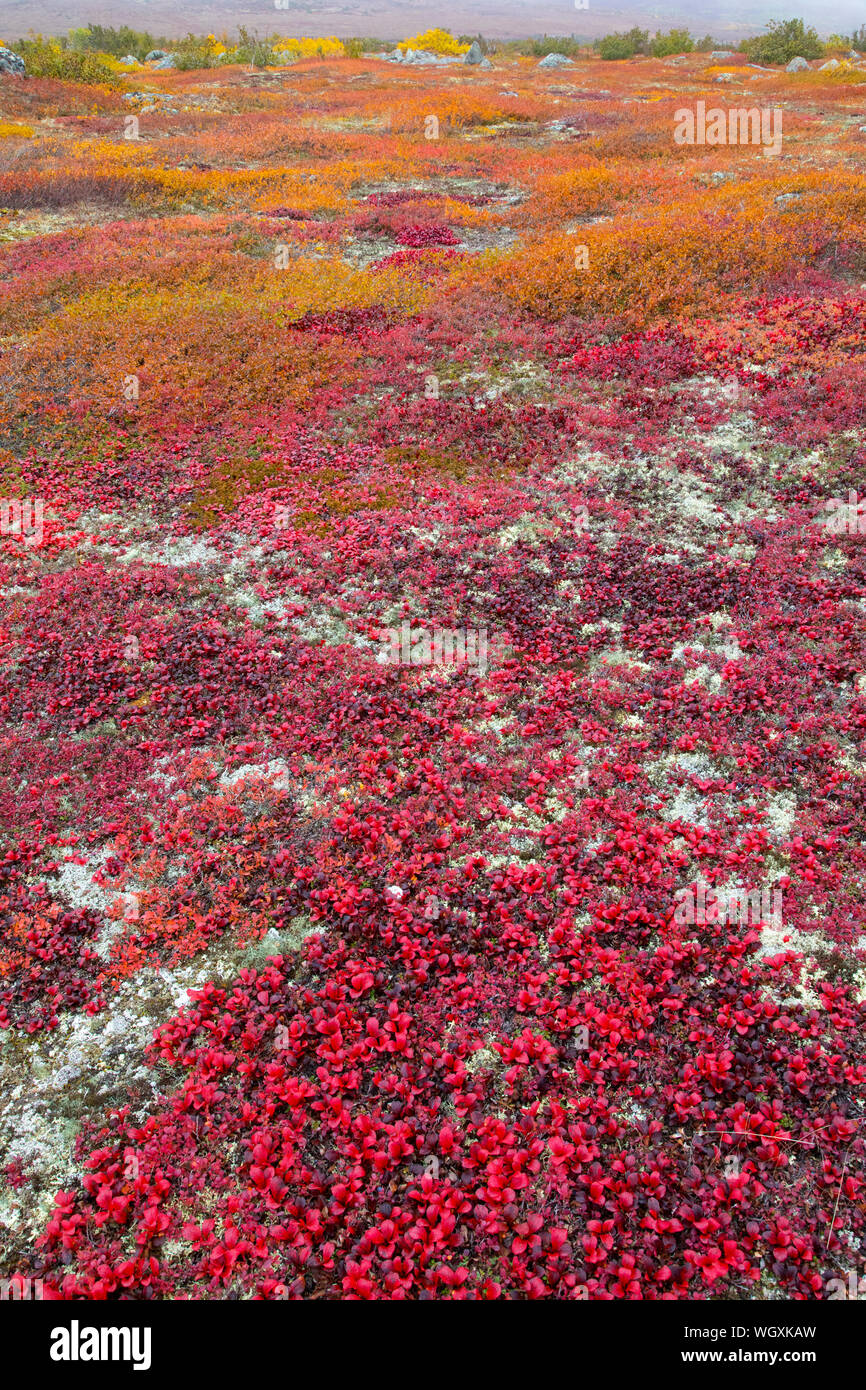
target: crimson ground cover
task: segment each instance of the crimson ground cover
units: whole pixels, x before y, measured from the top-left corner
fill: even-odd
[[[577,65],[564,76],[514,61],[491,73],[393,73],[372,60],[300,64],[284,74],[152,74],[161,96],[82,113],[62,86],[3,78],[3,115],[32,123],[4,165],[2,494],[21,510],[0,538],[4,612],[0,666],[0,1005],[4,1187],[0,1212],[4,1272],[39,1277],[49,1298],[818,1299],[860,1263],[863,1235],[864,812],[866,521],[857,510],[863,485],[862,88],[769,75],[749,99],[783,106],[789,135],[777,162],[748,149],[680,149],[671,140],[673,107],[719,93],[695,59]],[[486,636],[488,663],[394,662],[388,635],[408,625],[417,642],[438,629]],[[711,889],[748,898],[737,914],[683,912]],[[141,143],[123,138],[126,109],[140,111]],[[574,266],[574,243],[589,247],[588,279]]]

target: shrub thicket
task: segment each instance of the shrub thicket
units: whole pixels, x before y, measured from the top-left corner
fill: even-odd
[[[806,28],[802,19],[792,19],[783,21],[771,21],[766,34],[742,41],[738,48],[752,60],[759,63],[785,65],[797,56],[809,59],[823,56],[824,48],[814,28]]]

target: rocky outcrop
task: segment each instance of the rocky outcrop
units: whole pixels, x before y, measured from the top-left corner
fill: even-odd
[[[19,76],[26,76],[26,70],[24,62],[22,58],[11,50],[5,47],[0,46],[0,74]]]

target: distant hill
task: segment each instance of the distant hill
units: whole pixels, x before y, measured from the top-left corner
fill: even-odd
[[[829,6],[814,0],[791,0],[782,4],[759,0],[730,0],[722,6],[709,0],[684,0],[620,6],[589,0],[589,9],[577,9],[574,0],[419,0],[339,0],[338,4],[309,0],[289,0],[289,9],[277,9],[273,0],[189,0],[181,7],[173,0],[0,0],[0,36],[12,40],[32,30],[55,34],[89,22],[133,27],[171,36],[192,32],[231,32],[242,24],[261,33],[364,35],[398,39],[433,25],[442,25],[456,32],[481,32],[489,37],[523,37],[541,33],[597,35],[637,25],[649,29],[687,26],[693,34],[733,38],[760,31],[768,19],[799,15],[821,32],[850,32],[862,23],[866,14],[862,0],[840,0]]]

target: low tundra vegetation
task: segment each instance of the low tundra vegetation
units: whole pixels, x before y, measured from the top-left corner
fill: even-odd
[[[95,86],[80,69],[0,79],[0,581],[0,1167],[0,1269],[37,1278],[55,1299],[820,1299],[859,1262],[864,1237],[863,1116],[866,913],[866,513],[863,82],[811,83],[778,70],[716,86],[703,51],[613,61],[579,52],[559,71],[491,51],[491,66],[403,67],[365,54],[292,53],[293,63],[116,72]],[[783,109],[783,146],[676,144],[675,112],[695,104]],[[685,902],[737,901],[737,911],[678,911]]]

